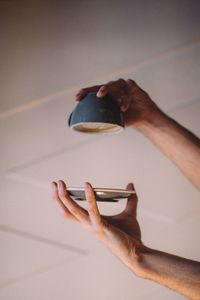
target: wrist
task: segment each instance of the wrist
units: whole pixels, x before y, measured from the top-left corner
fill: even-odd
[[[169,117],[162,111],[158,108],[153,111],[145,116],[142,120],[136,123],[134,127],[140,131],[142,133],[144,133],[150,129],[150,130],[153,128],[157,128],[165,126],[169,119]]]
[[[149,248],[142,244],[137,244],[133,249],[131,252],[130,258],[130,262],[129,267],[133,273],[135,273],[136,276],[147,279],[150,277],[150,270],[147,263],[146,264],[147,258],[150,254],[151,254],[153,250]]]
[[[144,104],[142,100],[140,104],[130,106],[130,108],[126,113],[125,111],[125,116],[126,126],[129,127],[135,128],[142,131],[143,129],[147,127],[158,126],[162,123],[163,123],[167,116],[149,97],[149,99],[145,101],[145,103]]]
[[[152,280],[156,280],[157,277],[159,272],[161,272],[162,267],[156,266],[156,263],[159,264],[159,258],[161,255],[159,251],[150,248],[142,244],[136,246],[133,252],[135,253],[132,256],[130,267],[131,271],[138,277],[145,279]]]

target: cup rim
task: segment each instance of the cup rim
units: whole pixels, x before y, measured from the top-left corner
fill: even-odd
[[[124,129],[124,127],[117,124],[110,123],[106,122],[80,122],[70,125],[70,128],[78,132],[86,133],[91,134],[109,134],[119,133],[123,131]],[[111,127],[118,129],[116,130],[101,130],[97,131],[83,130],[78,129],[79,126],[83,125],[83,126],[87,124],[88,125],[93,124],[100,125],[104,124],[103,125],[113,126]]]

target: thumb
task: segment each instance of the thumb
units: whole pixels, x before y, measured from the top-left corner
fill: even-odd
[[[127,200],[126,209],[125,207],[125,212],[134,216],[136,216],[137,212],[137,204],[138,200],[136,192],[135,193],[130,195]],[[126,189],[131,191],[135,191],[135,189],[133,183],[129,183],[126,188]]]

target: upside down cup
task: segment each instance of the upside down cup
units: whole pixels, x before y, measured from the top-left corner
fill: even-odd
[[[124,128],[124,124],[123,117],[118,104],[109,94],[101,98],[97,98],[96,93],[88,93],[77,105],[71,114],[68,121],[69,127],[77,131],[85,133],[116,133],[121,132]]]

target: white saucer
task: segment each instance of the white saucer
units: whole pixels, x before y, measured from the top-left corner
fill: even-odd
[[[96,200],[98,201],[115,202],[119,200],[120,199],[128,198],[130,195],[135,194],[135,191],[131,190],[118,189],[102,188],[93,188],[94,191],[96,196]],[[84,188],[78,187],[68,187],[67,189],[70,196],[71,196],[75,199],[73,200],[79,200],[81,201],[86,200]]]

